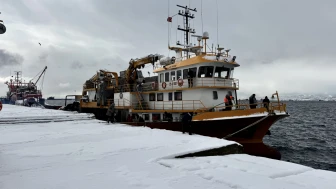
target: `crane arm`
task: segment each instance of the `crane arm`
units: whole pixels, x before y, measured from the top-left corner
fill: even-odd
[[[107,71],[103,70],[98,70],[101,71],[96,73],[98,74],[95,74],[95,75],[91,77],[90,81],[94,82],[98,81],[100,73],[102,73],[104,76],[105,77],[109,76],[106,74],[112,74],[114,77],[116,82],[116,86],[118,86],[118,73],[114,72]]]
[[[39,76],[37,80],[34,84],[36,85],[39,80],[41,77],[45,72],[47,68],[47,65]]]
[[[159,59],[163,57],[163,55],[157,55],[159,54],[152,55],[152,54],[145,57],[138,59],[133,60],[133,59],[130,60],[128,69],[126,71],[126,75],[125,73],[127,83],[131,84],[132,83],[136,80],[136,70],[137,68],[141,69],[140,68],[145,66],[145,64],[149,64],[150,63],[154,65],[155,62],[159,60]]]

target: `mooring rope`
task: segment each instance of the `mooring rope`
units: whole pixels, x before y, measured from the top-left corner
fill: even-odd
[[[259,120],[258,120],[255,122],[245,127],[244,128],[237,131],[224,137],[223,139],[226,139],[233,136],[234,135],[241,132],[242,131],[243,131],[251,127],[264,120],[270,116],[270,114],[266,115],[268,116],[262,118]]]

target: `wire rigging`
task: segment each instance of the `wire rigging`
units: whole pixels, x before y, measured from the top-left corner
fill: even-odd
[[[219,42],[218,33],[218,0],[216,0],[217,16],[217,47],[218,45],[218,40]]]
[[[203,11],[202,6],[202,0],[201,1],[201,19],[202,33],[203,36],[203,16],[202,11],[203,13],[202,9]],[[203,39],[202,41],[202,47],[203,45]]]

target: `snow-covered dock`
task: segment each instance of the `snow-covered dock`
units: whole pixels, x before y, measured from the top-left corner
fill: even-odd
[[[5,105],[0,113],[0,119],[7,121],[0,122],[0,189],[7,189],[19,188],[24,189],[57,188],[68,189],[79,188],[83,189],[90,188],[182,188],[259,188],[324,188],[336,188],[336,173],[312,168],[296,164],[241,154],[221,156],[186,158],[173,158],[177,156],[230,145],[235,142],[195,135],[189,135],[176,132],[153,129],[142,127],[135,127],[119,124],[107,124],[97,120],[90,119],[91,115],[35,108],[29,108],[17,106]],[[28,121],[6,124],[18,117]],[[47,117],[50,121],[36,122],[37,118],[41,119]],[[57,118],[63,121],[57,123]]]

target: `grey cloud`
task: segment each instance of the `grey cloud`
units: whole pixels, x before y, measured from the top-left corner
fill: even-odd
[[[39,57],[39,61],[42,63],[46,63],[47,61],[48,55],[46,52],[45,54],[41,54]]]
[[[70,67],[73,69],[79,69],[83,68],[83,64],[78,61],[74,61],[71,65]]]
[[[23,61],[24,60],[22,56],[18,54],[11,53],[5,50],[1,49],[0,50],[0,68],[6,66],[10,66],[21,65]]]
[[[132,58],[137,58],[149,54],[158,53],[168,56],[168,35],[166,19],[168,15],[167,1],[150,0],[146,1],[128,0],[86,0],[79,3],[75,1],[41,1],[36,7],[34,3],[27,4],[22,1],[4,1],[3,15],[9,16],[6,20],[12,31],[7,31],[6,37],[17,29],[10,25],[11,21],[34,28],[42,28],[51,30],[55,36],[51,35],[55,40],[46,45],[44,40],[41,49],[45,49],[45,53],[37,53],[41,50],[32,49],[22,41],[29,39],[30,36],[16,38],[12,41],[23,45],[15,47],[19,50],[27,51],[24,56],[26,69],[24,73],[36,74],[36,69],[40,70],[45,65],[49,66],[45,83],[50,83],[45,87],[46,93],[53,95],[59,91],[54,80],[65,84],[71,80],[71,89],[76,87],[78,92],[84,81],[93,75],[97,69],[106,69],[117,72],[127,68],[127,62]],[[232,49],[230,53],[237,56],[237,60],[241,66],[234,73],[242,79],[242,90],[250,90],[245,82],[257,83],[263,88],[266,76],[279,72],[279,78],[273,77],[269,79],[282,90],[289,90],[288,84],[282,82],[281,76],[287,73],[287,69],[298,62],[304,62],[302,69],[318,70],[321,75],[329,74],[327,66],[334,61],[320,61],[321,57],[326,57],[330,60],[336,59],[334,50],[336,27],[336,2],[329,0],[321,2],[309,0],[281,1],[258,0],[252,1],[229,1],[203,0],[203,30],[209,32],[210,36],[209,45],[217,43],[217,6],[219,12],[218,23],[218,41],[222,47]],[[198,34],[202,34],[201,11],[201,0],[194,1],[184,0],[170,0],[170,17],[178,11],[176,4],[186,5],[197,8],[196,18],[191,23],[191,27],[195,28]],[[173,17],[171,43],[175,45],[175,40],[181,40],[181,32],[176,32],[177,22],[182,26],[182,18]],[[300,76],[308,73],[298,69],[293,75],[285,75],[289,77],[295,77],[298,83],[306,81],[300,80]],[[270,69],[258,78],[251,70],[257,71],[259,67],[266,67]],[[86,42],[86,37],[98,39],[98,43],[78,44],[82,41]],[[72,31],[84,35],[83,39],[72,40]],[[312,92],[311,87],[307,83],[301,90]],[[61,45],[57,38],[66,39],[66,44]],[[288,61],[284,67],[278,66],[284,61]],[[71,67],[81,70],[69,70],[69,61]],[[121,48],[121,44],[128,44],[127,48]],[[326,82],[322,82],[324,86],[333,86]],[[34,64],[38,56],[38,65]],[[43,33],[36,33],[36,37]],[[321,90],[325,90],[321,83]],[[60,89],[65,93],[67,89]],[[5,38],[1,36],[0,42]],[[22,35],[26,31],[22,29]],[[334,78],[328,78],[331,82]],[[273,87],[273,83],[268,85]],[[293,91],[297,89],[293,87]]]

